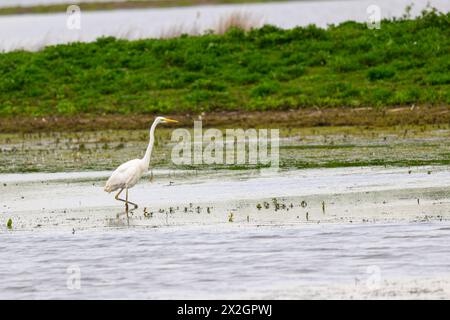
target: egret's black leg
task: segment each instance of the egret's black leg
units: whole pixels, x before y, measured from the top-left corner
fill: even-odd
[[[128,188],[126,188],[126,195],[125,208],[127,216],[127,219],[129,219],[128,212],[129,207],[128,204]]]
[[[138,205],[130,201],[128,201],[125,199],[118,198],[121,193],[125,188],[123,188],[116,194],[115,199],[119,201],[120,201],[130,204],[132,204],[134,207],[135,208],[131,210],[134,210],[138,208]],[[128,195],[128,188],[126,191]],[[128,199],[128,196],[127,197]]]

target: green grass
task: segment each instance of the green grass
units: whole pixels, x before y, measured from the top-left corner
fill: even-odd
[[[365,24],[349,22],[323,29],[312,26],[283,30],[268,25],[248,32],[233,28],[223,35],[183,36],[171,39],[151,39],[132,41],[102,38],[93,43],[78,43],[48,47],[38,52],[19,51],[0,54],[0,116],[37,116],[50,115],[156,113],[160,114],[228,110],[281,110],[316,107],[379,107],[416,104],[437,105],[450,105],[450,13],[444,14],[432,10],[413,20],[403,19],[391,21],[382,21],[380,30],[369,30]]]

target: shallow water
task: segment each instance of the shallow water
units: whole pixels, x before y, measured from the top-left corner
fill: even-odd
[[[55,14],[24,15],[6,16],[0,17],[0,51],[9,51],[18,49],[33,50],[39,50],[48,45],[79,41],[87,42],[92,41],[101,36],[113,36],[119,38],[131,39],[163,37],[178,32],[195,34],[202,33],[208,30],[215,30],[222,19],[236,12],[245,13],[254,25],[270,24],[283,28],[290,28],[312,24],[323,27],[349,20],[364,22],[368,20],[367,8],[371,5],[379,5],[382,18],[400,17],[404,12],[406,6],[413,2],[409,0],[365,0],[361,1],[295,1],[279,3],[203,6],[176,8],[164,8],[86,12],[82,12],[81,21],[81,30],[67,29],[66,24],[67,17],[65,13]],[[426,7],[427,3],[441,11],[446,12],[450,11],[450,2],[438,0],[415,0],[411,15],[416,16]]]
[[[124,132],[17,135],[0,135],[0,163],[4,165],[0,178],[0,298],[257,298],[450,298],[450,257],[448,253],[450,230],[449,166],[396,167],[356,167],[319,169],[243,170],[183,170],[171,168],[164,162],[142,181],[130,190],[130,199],[141,205],[126,218],[123,205],[102,190],[109,173],[108,167],[142,152],[147,140],[147,131]],[[384,129],[331,128],[291,130],[281,145],[293,147],[282,158],[302,157],[317,162],[322,158],[386,156],[402,159],[426,157],[438,159],[440,154],[448,154],[448,127],[407,127]],[[99,171],[63,172],[77,167],[76,153],[81,153],[85,163],[79,166],[84,169],[96,159],[113,158],[97,167]],[[43,172],[16,173],[37,162]],[[162,159],[167,150],[162,139],[154,159]],[[79,270],[81,274],[80,290],[72,280]],[[122,147],[116,148],[116,136],[126,137]],[[68,153],[61,165],[57,155],[62,152]],[[57,165],[64,169],[59,172],[47,172]],[[170,131],[161,131],[162,136],[168,137]],[[11,228],[6,227],[9,219],[13,222]]]
[[[89,299],[100,298],[191,298],[270,298],[450,298],[450,257],[447,250],[450,237],[450,202],[448,196],[449,167],[419,167],[409,172],[404,168],[352,168],[305,170],[278,172],[202,172],[201,176],[193,172],[162,171],[156,173],[154,182],[143,181],[132,189],[131,198],[142,206],[127,218],[123,215],[123,207],[101,189],[108,172],[7,174],[0,177],[4,184],[0,188],[0,298],[18,299],[59,298]],[[13,221],[11,230],[5,226],[9,217]],[[152,215],[145,215],[144,205]]]
[[[409,292],[409,297],[448,297],[448,272],[450,265],[448,250],[450,223],[419,223],[417,224],[348,225],[323,225],[292,227],[256,227],[135,229],[95,233],[83,232],[73,234],[67,233],[28,232],[24,233],[10,232],[0,234],[0,298],[120,298],[300,298],[339,298],[351,294],[355,297],[363,298],[387,295],[400,298],[405,285],[396,285],[396,292],[389,288],[389,282],[415,278],[415,287],[421,279],[441,279],[434,282],[429,280],[418,290]],[[68,289],[75,287],[70,270],[80,271],[80,289]]]

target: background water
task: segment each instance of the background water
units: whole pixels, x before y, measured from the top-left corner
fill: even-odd
[[[119,2],[128,1],[126,0],[75,0],[77,1],[71,0],[1,0],[0,3],[0,7],[24,6],[42,5],[45,4],[56,4],[65,3],[70,4],[74,3],[101,2]]]
[[[296,227],[174,228],[140,229],[126,229],[93,233],[4,232],[0,234],[0,298],[152,298],[277,298],[302,297],[311,287],[344,284],[359,287],[366,287],[374,269],[378,273],[381,285],[387,279],[410,277],[417,279],[428,277],[447,279],[450,262],[448,251],[450,223],[419,223],[415,224],[347,225],[320,225]],[[80,290],[69,290],[67,283],[72,284],[69,270],[81,271]],[[329,296],[329,291],[313,291],[309,298]]]
[[[271,24],[283,28],[289,28],[311,24],[323,27],[349,20],[364,22],[368,20],[367,8],[371,5],[376,5],[380,7],[381,18],[400,17],[405,11],[405,7],[413,2],[409,0],[363,0],[359,1],[298,1],[270,3],[232,5],[199,6],[193,7],[125,10],[86,12],[82,12],[81,19],[81,29],[67,29],[67,13],[51,14],[4,16],[0,17],[0,51],[8,51],[17,49],[38,50],[47,45],[64,43],[76,41],[92,41],[101,36],[111,36],[128,39],[133,39],[165,36],[174,33],[202,33],[210,29],[216,29],[220,20],[236,12],[243,14],[256,25]],[[450,10],[450,2],[439,0],[415,0],[411,15],[416,17],[428,4],[446,13]]]

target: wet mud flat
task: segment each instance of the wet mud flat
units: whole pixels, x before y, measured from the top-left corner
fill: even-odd
[[[293,170],[275,172],[259,170],[237,172],[221,171],[204,172],[190,171],[155,171],[151,183],[149,175],[130,191],[130,200],[138,203],[140,207],[130,212],[128,219],[124,212],[123,203],[114,200],[114,195],[103,192],[103,184],[110,172],[3,174],[1,190],[2,229],[6,229],[6,220],[12,219],[14,230],[64,230],[105,229],[129,226],[140,227],[153,227],[196,225],[285,225],[335,223],[347,223],[442,221],[450,218],[450,199],[447,191],[450,174],[447,167],[388,168],[352,168]]]
[[[401,125],[390,127],[350,126],[320,127],[294,127],[273,125],[280,133],[279,149],[280,165],[282,170],[368,166],[389,166],[412,167],[420,165],[450,165],[450,124],[429,125]],[[113,170],[122,163],[134,158],[142,157],[148,143],[148,129],[140,130],[111,130],[67,132],[7,133],[0,134],[0,173],[53,172],[75,172]],[[235,171],[255,168],[251,166],[233,165],[203,165],[183,167],[174,165],[171,161],[171,153],[175,143],[172,139],[173,128],[161,127],[157,129],[155,145],[151,161],[151,169],[164,170],[192,169],[198,171],[200,176],[209,170],[224,169]],[[224,132],[229,126],[220,126],[216,128]],[[190,130],[192,136],[192,122],[184,128]]]

